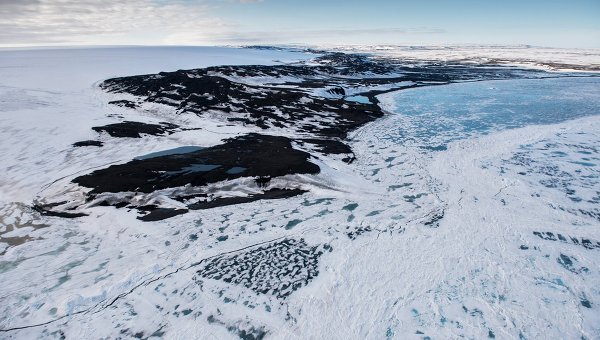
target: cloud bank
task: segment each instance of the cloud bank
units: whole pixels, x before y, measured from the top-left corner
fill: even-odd
[[[373,43],[391,42],[396,38],[402,36],[445,33],[442,29],[432,28],[364,28],[316,29],[312,30],[291,28],[274,31],[253,31],[241,29],[238,23],[228,21],[215,15],[218,9],[224,6],[260,6],[263,0],[67,0],[0,0],[0,46],[63,45],[195,45],[277,43],[312,43],[317,44],[333,41],[340,43],[351,43],[358,38],[364,39],[370,37],[381,40]]]
[[[132,1],[110,0],[3,0],[0,3],[0,45],[57,44],[138,44],[151,43],[156,44],[169,43],[169,38],[172,34],[193,33],[200,37],[204,35],[208,37],[215,32],[223,32],[228,29],[227,24],[222,20],[210,14],[212,3],[205,1],[168,1],[142,0]]]

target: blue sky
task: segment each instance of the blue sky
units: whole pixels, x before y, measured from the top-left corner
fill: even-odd
[[[494,1],[458,0],[447,1],[437,0],[412,1],[384,0],[377,1],[333,0],[328,1],[308,0],[301,1],[287,0],[272,1],[266,0],[251,6],[229,6],[221,9],[222,14],[241,24],[246,31],[265,31],[348,30],[367,30],[366,34],[338,34],[333,42],[339,39],[350,42],[367,43],[371,42],[410,43],[478,43],[529,44],[559,46],[591,46],[600,47],[600,0],[547,0],[543,1],[511,0]],[[368,34],[368,29],[391,30],[388,34]],[[324,42],[334,38],[324,35],[318,39]]]
[[[395,0],[361,1],[349,0],[128,0],[1,0],[0,5],[0,46],[39,45],[139,44],[144,45],[285,44],[411,44],[416,45],[443,44],[525,44],[556,47],[600,47],[600,0],[505,0],[501,1],[467,0]]]

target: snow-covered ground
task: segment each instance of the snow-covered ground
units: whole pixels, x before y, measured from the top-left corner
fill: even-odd
[[[224,64],[265,64],[303,60],[313,56],[297,52],[216,48],[176,49],[133,48],[129,49],[0,52],[0,257],[0,338],[159,338],[357,338],[600,338],[600,111],[600,82],[595,78],[507,80],[422,87],[378,96],[388,115],[353,132],[349,138],[357,160],[351,164],[326,156],[311,160],[322,169],[319,175],[292,175],[310,192],[296,197],[200,210],[157,222],[140,222],[133,213],[112,207],[94,207],[91,215],[75,219],[41,216],[28,207],[37,195],[54,182],[155,151],[189,145],[210,146],[225,138],[256,130],[187,115],[167,117],[170,122],[203,127],[202,132],[189,131],[140,139],[103,139],[103,148],[71,148],[74,142],[98,137],[91,127],[113,122],[115,118],[160,122],[166,118],[106,104],[105,95],[93,85],[107,77]],[[253,268],[269,268],[270,277],[256,277]],[[296,281],[287,283],[290,271]]]
[[[554,48],[520,45],[514,46],[484,45],[410,46],[381,45],[383,46],[347,46],[329,47],[340,51],[372,53],[379,56],[398,58],[403,60],[419,62],[424,61],[455,62],[463,62],[479,64],[494,64],[515,65],[561,71],[600,71],[600,49],[578,49]]]
[[[96,137],[91,127],[115,122],[115,115],[137,120],[130,112],[106,104],[99,96],[106,96],[96,87],[99,81],[113,77],[221,65],[269,64],[291,62],[307,59],[312,55],[282,51],[267,51],[210,47],[178,47],[174,48],[152,47],[134,48],[108,48],[0,51],[0,102],[2,142],[0,148],[3,158],[0,170],[4,174],[0,180],[0,201],[28,201],[44,185],[65,175],[108,163],[102,149],[90,155],[89,150],[71,149],[71,143]],[[187,134],[179,134],[180,141],[160,140],[160,146],[146,141],[129,140],[119,146],[119,158],[128,159],[151,152],[185,144]],[[203,136],[203,143],[214,143],[224,137],[211,140],[208,136]],[[219,134],[228,134],[227,128],[220,128]],[[160,121],[160,118],[150,117],[147,121]]]

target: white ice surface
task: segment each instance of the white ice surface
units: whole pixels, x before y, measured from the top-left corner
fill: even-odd
[[[385,57],[389,57],[418,62],[427,61],[479,63],[483,64],[491,63],[538,68],[547,70],[568,71],[575,70],[600,71],[600,49],[575,49],[528,46],[469,45],[429,46],[402,46],[390,45],[388,46],[339,46],[334,49],[351,52],[366,52]]]
[[[184,145],[209,145],[245,131],[193,116],[165,117],[162,110],[142,116],[136,111],[106,105],[106,95],[93,88],[94,83],[106,77],[226,63],[270,63],[274,58],[289,61],[304,58],[303,54],[202,48],[188,58],[166,64],[163,55],[180,56],[180,51],[165,49],[155,56],[147,50],[75,51],[77,57],[46,59],[43,51],[20,52],[9,57],[0,52],[0,173],[0,232],[3,237],[28,237],[27,243],[0,249],[0,328],[27,328],[0,333],[1,338],[55,338],[64,333],[69,339],[118,337],[124,329],[147,336],[164,332],[165,338],[235,338],[229,328],[263,327],[271,338],[468,338],[485,338],[492,332],[498,338],[600,338],[600,249],[588,249],[572,243],[540,239],[532,232],[549,232],[600,241],[599,221],[582,212],[598,211],[600,119],[597,115],[552,125],[490,130],[487,135],[470,134],[449,142],[446,150],[431,152],[403,141],[399,128],[406,117],[391,114],[352,133],[351,145],[358,159],[350,165],[328,157],[313,160],[323,169],[318,176],[302,176],[292,179],[311,193],[283,200],[263,201],[193,212],[162,221],[147,223],[136,220],[136,213],[110,207],[93,207],[90,216],[76,219],[41,217],[27,208],[37,193],[53,181],[114,162],[123,162],[140,155]],[[334,250],[321,256],[318,277],[284,301],[216,280],[199,280],[192,265],[203,259],[283,237],[304,238],[309,245],[328,243]],[[103,136],[104,148],[70,148],[70,143],[98,137],[89,127],[119,121],[107,113],[150,123],[170,119],[203,128],[167,136],[120,140]],[[546,170],[554,166],[568,173],[557,186],[548,185]],[[561,253],[571,258],[572,266],[560,264]],[[369,230],[351,239],[347,234],[361,228]],[[152,59],[146,66],[135,63],[135,57]],[[461,83],[438,91],[461,91]],[[425,224],[444,212],[439,224]],[[433,88],[410,90],[416,96]],[[588,308],[580,303],[584,298],[592,307]],[[559,96],[547,99],[563,103]]]

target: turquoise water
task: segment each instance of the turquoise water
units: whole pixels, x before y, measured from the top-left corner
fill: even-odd
[[[371,103],[368,97],[364,96],[356,95],[358,96],[350,96],[345,98],[345,100],[350,101],[357,102],[365,104],[369,104]]]
[[[226,173],[231,174],[238,174],[243,172],[247,170],[247,168],[243,167],[232,167],[226,171]]]
[[[202,147],[194,146],[181,146],[183,147],[179,147],[175,148],[151,153],[134,158],[134,159],[139,160],[147,159],[152,158],[169,155],[176,154],[183,154],[198,151],[203,149]]]
[[[586,116],[600,114],[600,77],[565,77],[549,79],[526,79],[461,83],[400,91],[391,94],[393,105],[392,112],[399,115],[393,121],[397,124],[398,133],[388,137],[400,142],[413,141],[424,146],[436,145],[441,148],[449,142],[478,134],[485,134],[496,131],[540,124],[552,124]]]

